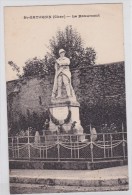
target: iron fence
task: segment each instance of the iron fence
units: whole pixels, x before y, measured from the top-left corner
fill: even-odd
[[[19,137],[15,136],[13,137],[9,137],[9,156],[10,160],[17,159],[22,160],[26,159],[35,160],[59,160],[57,161],[64,160],[87,160],[93,162],[99,160],[123,159],[127,159],[127,133],[125,132],[119,132],[117,133],[101,133],[97,134],[97,136],[96,140],[93,139],[93,135],[87,134],[80,134],[72,135],[74,134],[52,135],[48,135],[38,136],[37,140],[34,136],[27,136]]]

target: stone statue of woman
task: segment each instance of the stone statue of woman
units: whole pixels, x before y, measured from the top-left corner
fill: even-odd
[[[62,98],[62,87],[63,83],[66,89],[67,97],[70,98],[74,98],[76,100],[75,94],[73,88],[71,84],[71,73],[69,67],[70,63],[70,59],[66,57],[65,58],[65,53],[66,53],[64,49],[60,49],[59,52],[60,57],[56,60],[55,67],[55,71],[54,84],[52,94],[52,98]]]

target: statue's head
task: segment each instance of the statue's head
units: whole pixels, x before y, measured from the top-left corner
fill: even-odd
[[[59,55],[62,57],[65,56],[66,51],[64,49],[60,49],[59,51]]]

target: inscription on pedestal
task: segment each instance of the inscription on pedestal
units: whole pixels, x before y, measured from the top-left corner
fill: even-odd
[[[63,120],[67,117],[68,113],[68,108],[66,107],[54,107],[56,108],[52,108],[51,111],[52,115],[54,116],[59,120]]]

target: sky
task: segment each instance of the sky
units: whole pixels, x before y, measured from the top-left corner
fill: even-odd
[[[124,61],[124,43],[123,20],[123,15],[122,4],[93,4],[89,5],[76,5],[44,6],[10,7],[5,7],[4,13],[5,31],[5,45],[6,79],[7,81],[16,79],[16,73],[12,71],[12,68],[8,65],[8,61],[12,61],[20,67],[22,72],[22,68],[27,60],[36,57],[43,58],[47,51],[48,53],[49,40],[54,36],[55,36],[58,29],[64,30],[67,25],[71,25],[80,33],[81,37],[84,42],[84,47],[93,47],[97,54],[96,64],[102,64],[116,62],[120,61]],[[31,16],[43,16],[43,18],[26,19]],[[88,17],[79,17],[79,15],[85,15]],[[96,15],[96,17],[91,17],[91,15]]]

